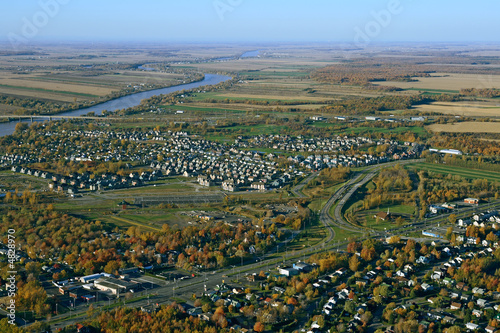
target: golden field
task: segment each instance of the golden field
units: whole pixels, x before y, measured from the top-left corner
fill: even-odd
[[[434,132],[462,133],[500,133],[500,122],[461,122],[463,123],[449,124],[436,124],[425,127]]]
[[[438,113],[465,116],[494,117],[500,117],[500,101],[496,102],[490,101],[464,101],[462,102],[437,102],[429,104],[416,106],[415,109],[419,111],[426,112],[434,112]]]
[[[456,74],[436,73],[430,75],[432,77],[414,78],[419,81],[413,82],[397,82],[393,81],[381,82],[377,82],[377,85],[391,86],[398,87],[402,89],[420,89],[424,90],[429,89],[434,90],[457,91],[464,88],[475,88],[479,89],[492,88],[500,88],[500,75],[465,74]]]

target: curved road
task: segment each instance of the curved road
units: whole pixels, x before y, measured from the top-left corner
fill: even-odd
[[[334,195],[330,198],[321,211],[320,216],[320,220],[325,224],[333,224],[334,226],[346,231],[358,233],[364,231],[359,227],[348,223],[343,217],[341,212],[345,204],[356,191],[360,187],[372,179],[373,179],[380,169],[398,164],[406,164],[422,162],[424,160],[405,160],[401,161],[397,161],[381,164],[371,166],[358,173],[342,187],[336,191]],[[333,204],[339,200],[341,199],[334,212],[334,217],[331,216],[330,211]]]
[[[338,190],[335,193],[328,201],[320,212],[320,220],[328,231],[328,236],[320,242],[303,250],[296,251],[292,256],[294,258],[311,254],[323,250],[328,245],[332,245],[335,234],[333,226],[352,232],[360,232],[359,227],[354,226],[345,221],[341,215],[341,211],[343,206],[358,188],[373,178],[378,170],[396,164],[404,164],[420,162],[422,160],[407,160],[375,165],[355,174],[354,177]],[[227,268],[197,276],[191,279],[179,281],[175,284],[158,279],[157,288],[153,289],[154,293],[149,300],[143,300],[135,302],[129,305],[136,308],[145,305],[149,302],[158,303],[162,303],[169,302],[173,296],[179,297],[180,293],[182,299],[189,300],[186,296],[195,293],[201,293],[205,288],[212,289],[229,275],[236,276],[235,268]],[[268,258],[275,253],[271,251],[263,257],[262,261],[252,262],[247,261],[244,267],[238,267],[238,275],[244,271],[264,269],[267,266],[276,264],[281,261],[281,258]],[[315,172],[307,177],[292,189],[292,192],[299,197],[306,197],[301,191],[306,184],[317,176],[319,172]],[[75,318],[69,319],[67,314],[52,317],[52,320],[64,319],[58,326],[64,326],[79,321]],[[342,198],[334,213],[335,217],[332,217],[329,212],[334,203]],[[84,313],[86,309],[73,311],[73,316]],[[100,306],[107,305],[101,302]],[[286,257],[282,259],[286,262]]]

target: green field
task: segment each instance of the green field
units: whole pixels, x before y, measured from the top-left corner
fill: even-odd
[[[220,93],[210,92],[206,92],[208,93],[198,94],[192,99],[199,102],[208,99],[213,99],[217,101],[221,101],[222,102],[227,99],[237,101],[264,101],[262,102],[268,101],[273,102],[277,101],[288,102],[304,102],[304,99],[297,98],[293,99],[287,98],[286,97],[278,99],[276,98],[254,98],[225,96],[224,94]]]
[[[250,72],[244,72],[240,73],[242,76],[255,77],[255,76],[259,77],[263,76],[268,77],[305,77],[309,76],[309,73],[303,72],[293,72],[287,71],[283,72],[277,71],[252,71]]]
[[[388,230],[397,227],[395,220],[387,221],[381,221],[377,224],[375,216],[379,212],[387,212],[388,209],[392,214],[403,215],[404,220],[407,222],[411,221],[415,212],[415,207],[408,205],[381,205],[379,208],[370,210],[362,211],[355,214],[357,220],[365,222],[367,227],[377,230]]]
[[[438,173],[445,174],[458,175],[468,179],[486,179],[492,181],[500,182],[500,173],[490,171],[471,169],[460,167],[452,166],[448,166],[440,164],[422,163],[415,164],[406,166],[406,168],[413,170],[425,170]]]
[[[461,93],[457,90],[447,90],[435,89],[417,88],[409,88],[404,90],[415,91],[421,91],[430,93],[435,94],[441,94],[445,93],[452,94],[456,94]]]
[[[426,135],[427,131],[423,128],[418,126],[406,127],[402,126],[393,128],[387,128],[365,127],[363,126],[361,127],[345,128],[337,131],[339,134],[343,134],[358,135],[366,133],[392,133],[399,134],[403,133],[412,132],[418,135]],[[332,123],[314,122],[311,126],[322,128],[338,127],[339,124]]]
[[[240,110],[216,108],[207,108],[190,106],[186,106],[182,105],[182,106],[177,105],[175,106],[165,105],[161,105],[162,108],[173,111],[178,111],[176,110],[185,111],[192,111],[203,112],[224,113],[244,113],[247,111]]]
[[[263,134],[267,135],[276,134],[282,134],[287,128],[287,126],[281,126],[262,124],[256,125],[239,125],[235,126],[219,127],[218,130],[222,130],[227,133],[220,133],[212,134],[208,133],[205,136],[205,138],[212,141],[223,142],[232,141],[231,135],[250,135],[255,136]],[[264,149],[259,149],[252,149],[250,150],[267,151]],[[270,151],[273,152],[277,150],[273,149]]]

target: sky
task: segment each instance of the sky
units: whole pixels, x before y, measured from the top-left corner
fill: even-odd
[[[290,0],[134,0],[24,0],[20,1],[4,1],[0,18],[0,40],[19,41],[49,41],[192,42],[418,42],[499,42],[500,34],[500,0],[479,0],[475,1],[455,0],[313,0],[306,1]]]

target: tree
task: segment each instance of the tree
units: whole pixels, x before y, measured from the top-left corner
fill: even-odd
[[[396,244],[400,242],[401,240],[401,238],[400,237],[395,235],[395,236],[390,237],[389,241],[387,242],[390,244]]]
[[[16,325],[10,325],[7,318],[2,318],[4,319],[0,320],[0,332],[11,333],[23,333],[24,331],[16,326]]]
[[[360,264],[358,257],[355,253],[354,255],[352,255],[349,261],[349,268],[354,272],[356,272],[357,271]]]
[[[27,123],[20,122],[18,123],[17,123],[15,127],[15,131],[13,132],[17,133],[22,132],[28,129],[28,127],[29,127]]]
[[[447,328],[445,332],[448,333],[461,333],[462,331],[462,329],[458,326],[454,326]]]
[[[211,311],[211,305],[208,303],[207,303],[203,305],[202,308],[203,313],[207,313]]]
[[[457,218],[456,214],[452,214],[454,213],[450,214],[448,217],[448,221],[451,223],[449,224],[455,224],[457,220]]]
[[[451,226],[447,228],[447,231],[445,237],[446,239],[451,240],[451,238],[453,234],[453,226],[452,228]]]
[[[347,312],[351,314],[353,314],[355,311],[356,306],[354,302],[352,301],[348,301],[345,303],[344,310]]]
[[[256,322],[253,329],[254,329],[255,332],[263,332],[265,329],[264,325],[260,322]]]

